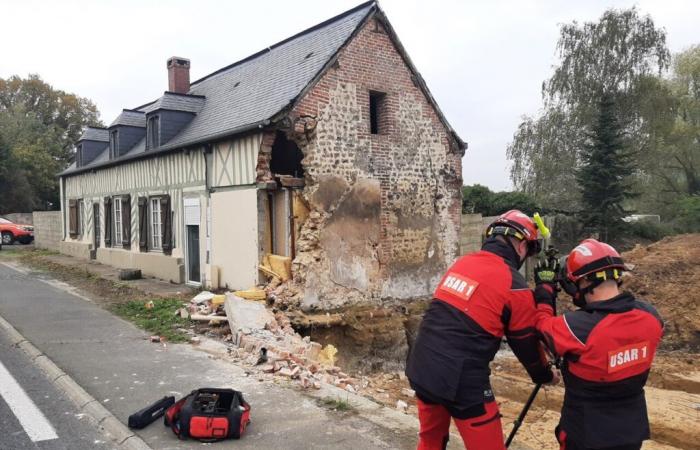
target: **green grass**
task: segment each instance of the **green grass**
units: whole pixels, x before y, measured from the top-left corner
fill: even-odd
[[[172,342],[184,342],[188,340],[188,335],[176,329],[181,328],[187,328],[191,323],[190,319],[185,319],[176,314],[177,310],[183,307],[183,302],[179,299],[152,299],[154,307],[150,309],[144,307],[149,300],[145,300],[135,300],[113,306],[114,313],[144,329],[152,334],[161,336]]]
[[[321,400],[322,405],[330,409],[338,411],[350,411],[354,409],[352,405],[348,400],[344,400],[337,398],[326,397]]]

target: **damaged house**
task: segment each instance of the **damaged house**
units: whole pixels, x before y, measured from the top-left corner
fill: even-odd
[[[461,160],[466,146],[447,122],[377,3],[368,2],[191,83],[189,59],[174,57],[167,61],[169,89],[156,100],[122,112],[107,129],[87,128],[78,143],[75,163],[60,174],[64,235],[61,251],[121,268],[139,268],[145,275],[211,288],[245,289],[268,280],[259,267],[269,253],[291,258],[292,279],[287,282],[292,299],[305,310],[330,309],[346,304],[369,303],[383,299],[411,299],[429,295],[440,276],[458,254],[461,202]]]

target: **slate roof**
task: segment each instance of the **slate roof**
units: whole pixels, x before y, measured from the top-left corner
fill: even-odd
[[[370,14],[380,10],[375,0],[371,0],[350,10],[193,82],[187,95],[167,92],[157,100],[138,107],[133,110],[124,110],[112,124],[146,127],[145,113],[161,108],[188,111],[196,113],[193,119],[174,137],[166,144],[154,150],[145,151],[140,142],[125,154],[113,160],[105,160],[102,154],[85,166],[67,169],[59,175],[68,175],[141,157],[150,156],[230,136],[267,125],[271,119],[295,101],[302,92],[326,67],[334,56]],[[417,76],[419,84],[435,107],[444,123],[462,147],[466,146],[448,124],[421,78],[400,44],[393,30],[389,27],[392,35],[406,61]]]
[[[163,96],[154,102],[140,109],[147,113],[157,110],[162,109],[177,111],[182,111],[186,112],[199,113],[205,104],[205,97],[201,96],[182,94],[166,91]]]
[[[130,110],[125,108],[116,119],[111,123],[110,127],[121,125],[146,128],[146,120],[145,113],[141,111]]]
[[[87,127],[84,131],[79,140],[88,140],[104,142],[109,142],[109,137],[108,130],[104,128],[94,127]]]

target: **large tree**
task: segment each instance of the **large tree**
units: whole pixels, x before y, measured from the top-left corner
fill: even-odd
[[[5,171],[5,175],[0,182],[2,189],[0,204],[0,213],[56,208],[59,204],[57,173],[66,168],[74,156],[74,145],[87,125],[101,125],[97,108],[90,100],[54,88],[40,79],[37,75],[31,75],[26,79],[15,76],[0,80],[0,147],[0,172]]]
[[[512,160],[511,177],[517,189],[533,194],[544,206],[561,210],[576,211],[580,208],[580,197],[575,174],[580,162],[587,135],[595,125],[602,94],[609,93],[615,96],[617,117],[625,134],[625,146],[640,152],[649,146],[648,119],[641,114],[640,102],[647,101],[648,89],[654,86],[646,81],[661,73],[669,65],[670,55],[665,45],[666,38],[665,31],[656,27],[649,16],[640,16],[636,8],[625,10],[608,9],[597,22],[573,23],[562,26],[557,48],[559,61],[551,78],[543,83],[542,92],[544,107],[539,117],[524,117],[507,150],[508,157]]]
[[[615,95],[605,92],[601,97],[597,119],[592,128],[588,141],[581,154],[581,166],[577,171],[576,176],[582,199],[582,218],[585,225],[601,233],[602,237],[606,240],[615,235],[622,223],[622,219],[626,214],[623,204],[626,199],[632,196],[629,179],[632,172],[632,162],[629,153],[624,149],[622,128],[616,114]]]

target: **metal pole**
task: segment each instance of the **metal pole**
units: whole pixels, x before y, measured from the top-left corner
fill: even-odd
[[[542,385],[543,384],[537,384],[530,395],[523,409],[516,420],[515,420],[513,428],[510,433],[506,441],[505,446],[508,448],[521,425],[538,392]]]

